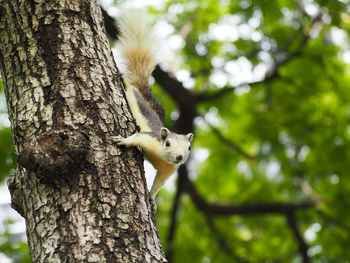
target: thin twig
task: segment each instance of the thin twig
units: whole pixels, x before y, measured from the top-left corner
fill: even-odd
[[[249,154],[241,148],[238,144],[227,138],[222,134],[220,130],[208,123],[207,123],[211,128],[218,138],[219,139],[224,143],[237,152],[245,157],[250,160],[255,160],[257,157],[250,154]]]
[[[227,242],[224,237],[220,234],[215,225],[213,219],[211,215],[205,214],[209,228],[210,228],[215,239],[219,245],[220,249],[237,262],[247,263],[248,261],[242,258],[235,255],[230,248],[227,243]]]
[[[169,229],[169,231],[167,239],[167,247],[166,252],[165,252],[168,263],[170,263],[173,261],[174,247],[174,241],[175,235],[178,216],[178,212],[180,205],[180,201],[181,195],[183,191],[183,180],[182,176],[179,175],[178,179],[177,188],[176,194],[174,199],[172,208],[171,213],[171,221]],[[184,167],[179,168],[184,170]]]
[[[307,253],[308,249],[308,246],[304,240],[299,230],[298,223],[297,225],[297,220],[295,214],[295,212],[294,211],[287,214],[287,221],[299,245],[299,252],[302,258],[302,262],[305,263],[309,263],[310,261],[309,257]]]

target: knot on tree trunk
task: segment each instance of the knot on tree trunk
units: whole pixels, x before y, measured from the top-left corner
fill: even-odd
[[[47,182],[54,182],[60,179],[63,179],[67,177],[71,178],[75,174],[79,172],[86,158],[89,148],[89,143],[87,137],[80,133],[65,131],[56,131],[49,133],[45,133],[29,141],[25,141],[17,157],[18,164],[30,171],[34,172],[39,178]]]
[[[23,201],[21,190],[20,192],[21,187],[20,186],[20,182],[18,172],[17,170],[16,173],[11,175],[9,178],[7,182],[11,195],[11,207],[17,211],[20,215],[24,217],[23,206],[23,204],[22,199]]]

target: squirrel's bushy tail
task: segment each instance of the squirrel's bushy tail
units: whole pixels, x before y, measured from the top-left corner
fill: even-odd
[[[118,20],[118,27],[120,31],[119,41],[119,48],[124,60],[123,66],[121,69],[124,79],[128,85],[132,85],[141,90],[143,94],[142,89],[147,89],[147,94],[149,91],[149,78],[156,64],[156,52],[155,43],[157,43],[155,34],[147,16],[146,13],[141,10],[128,10],[122,14]]]

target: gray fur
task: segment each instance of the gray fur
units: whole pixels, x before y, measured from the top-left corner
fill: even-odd
[[[158,114],[157,113],[154,109],[150,107],[149,103],[145,100],[144,96],[136,89],[133,89],[134,94],[136,98],[138,105],[139,108],[142,114],[147,120],[148,124],[151,129],[153,133],[158,134],[163,124],[160,119]],[[159,135],[157,135],[158,139]]]
[[[160,140],[160,135],[159,137],[158,133],[150,132],[140,132],[140,134],[146,134],[157,139],[158,140]]]
[[[145,85],[143,86],[138,88],[143,97],[148,103],[151,108],[156,112],[161,122],[165,121],[164,120],[165,114],[164,109],[161,104],[154,96],[152,93],[151,87],[149,85]]]
[[[161,130],[164,126],[157,112],[150,106],[149,102],[141,92],[145,90],[143,90],[133,89],[134,94],[136,99],[141,113],[145,118],[147,120],[148,124],[152,131],[147,133],[148,134],[153,137],[157,138],[158,141],[162,141],[161,135],[160,132]],[[168,134],[166,138],[167,139],[181,140],[191,142],[193,134],[189,137],[189,133],[188,135],[184,135],[178,134],[171,132],[168,129]],[[149,93],[147,94],[155,100],[156,100],[153,96],[153,95]],[[163,108],[162,108],[159,103],[159,106],[163,111],[164,112]]]

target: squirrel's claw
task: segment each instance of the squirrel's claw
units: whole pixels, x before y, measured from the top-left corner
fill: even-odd
[[[112,142],[117,144],[118,145],[123,145],[124,137],[120,136],[122,135],[119,135],[115,136],[111,136],[111,138]]]

